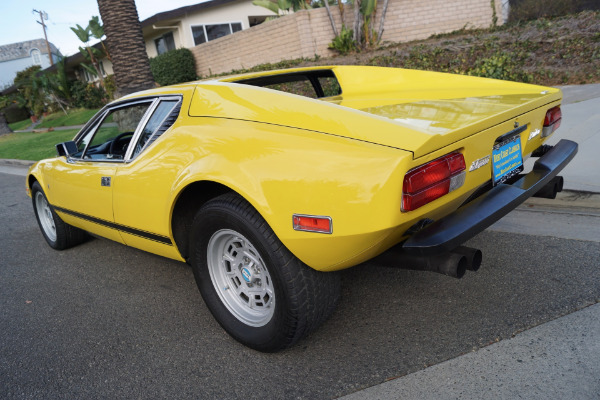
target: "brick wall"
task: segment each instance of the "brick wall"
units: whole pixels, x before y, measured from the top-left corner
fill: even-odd
[[[248,68],[260,64],[304,57],[327,56],[336,54],[327,48],[334,36],[325,7],[313,10],[303,11],[267,22],[249,29],[242,31],[196,46],[191,49],[196,59],[196,66],[199,76],[226,72],[236,69]],[[432,34],[449,32],[463,28],[490,27],[492,20],[491,0],[389,0],[382,40],[390,42],[402,42],[427,38]],[[502,0],[495,0],[498,23],[503,23]],[[330,8],[339,31],[341,24],[339,10],[336,6]],[[352,10],[347,6],[345,18],[347,26],[352,26],[353,19]],[[374,28],[378,29],[383,2],[380,2]]]

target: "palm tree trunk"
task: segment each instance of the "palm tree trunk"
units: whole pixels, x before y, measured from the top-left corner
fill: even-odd
[[[107,39],[107,44],[112,58],[115,81],[117,87],[116,98],[137,91],[156,87],[151,71],[136,7],[134,0],[97,0]]]
[[[357,45],[361,47],[362,49],[361,40],[361,20],[362,16],[360,11],[361,1],[362,0],[354,0],[354,6],[353,4],[354,10],[354,17],[353,38]]]
[[[342,0],[338,0],[338,7],[340,11],[341,20],[342,26],[343,28],[345,25],[344,6]]]
[[[384,8],[383,8],[380,20],[379,28],[377,38],[378,41],[381,41],[381,39],[384,29],[385,16],[388,8],[388,0],[384,0]]]
[[[335,37],[339,36],[338,35],[334,20],[331,13],[330,8],[328,1],[329,0],[324,0],[324,4],[327,11],[334,34]]]

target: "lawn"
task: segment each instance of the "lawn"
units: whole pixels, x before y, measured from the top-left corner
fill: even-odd
[[[68,115],[65,115],[64,112],[59,112],[51,114],[43,118],[43,121],[35,128],[45,128],[66,126],[81,125],[85,124],[91,117],[97,113],[98,109],[76,109],[74,110],[70,110]]]
[[[9,124],[9,127],[14,131],[27,129],[31,124],[31,120],[30,119],[26,119],[21,121]]]
[[[54,131],[42,133],[35,133],[25,132],[8,134],[0,136],[0,159],[16,159],[37,161],[46,158],[52,157],[56,155],[55,145],[72,139],[78,131],[76,128],[72,130],[68,130]]]

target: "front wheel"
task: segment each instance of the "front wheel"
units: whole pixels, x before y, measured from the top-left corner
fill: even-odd
[[[63,250],[81,243],[85,240],[87,236],[86,232],[70,225],[64,222],[51,207],[41,187],[38,182],[34,182],[31,189],[32,199],[34,211],[41,231],[48,245],[54,249],[59,250]]]
[[[226,194],[208,202],[198,211],[192,225],[191,240],[191,262],[198,287],[210,311],[223,328],[234,338],[247,346],[260,351],[271,352],[280,350],[291,346],[326,320],[334,310],[340,293],[339,274],[318,272],[305,265],[289,252],[254,208],[242,198],[234,194]]]

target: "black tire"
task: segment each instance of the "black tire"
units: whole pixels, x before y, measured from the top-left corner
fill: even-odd
[[[220,325],[234,338],[246,346],[262,352],[274,352],[290,347],[325,321],[334,310],[340,295],[340,279],[338,273],[328,273],[316,271],[301,262],[283,245],[265,221],[251,205],[236,194],[230,193],[218,197],[206,203],[197,213],[193,221],[190,238],[191,263],[198,287],[207,306]],[[240,297],[234,292],[226,292],[231,285],[221,288],[214,272],[209,271],[209,241],[211,249],[215,249],[214,243],[222,235],[231,237],[231,232],[248,241],[251,248],[256,250],[261,262],[258,271],[254,268],[254,274],[262,278],[256,280],[258,286],[269,286],[260,280],[270,282],[274,291],[273,310],[261,303],[263,314],[271,313],[252,325],[236,315],[238,308],[227,305],[226,296]],[[211,263],[224,271],[228,268],[241,270],[244,264],[230,263],[227,268],[224,261]],[[217,251],[216,260],[223,259]],[[240,287],[244,285],[250,286],[247,279]],[[223,291],[220,295],[215,287]],[[225,244],[224,249],[233,247]],[[230,274],[224,279],[232,279]],[[241,312],[245,312],[242,303]]]
[[[34,182],[31,189],[33,207],[37,221],[43,236],[50,247],[56,250],[63,250],[79,244],[86,240],[87,233],[64,222],[56,213],[53,208],[49,203],[44,192],[38,182]]]

